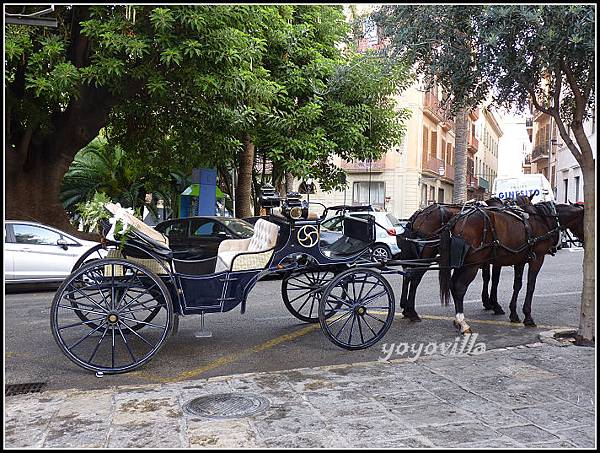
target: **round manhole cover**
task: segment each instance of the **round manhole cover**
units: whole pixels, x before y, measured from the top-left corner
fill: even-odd
[[[227,393],[202,396],[194,399],[184,405],[184,410],[194,415],[211,418],[239,418],[257,414],[266,410],[269,406],[269,401],[265,398],[261,396],[252,394]]]

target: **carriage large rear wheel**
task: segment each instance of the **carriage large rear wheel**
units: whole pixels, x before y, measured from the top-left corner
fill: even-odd
[[[365,268],[350,269],[341,273],[330,282],[323,292],[319,305],[319,320],[322,329],[326,336],[336,345],[349,350],[365,349],[375,344],[384,336],[391,326],[395,315],[395,300],[393,291],[387,280],[379,273],[373,270]]]
[[[99,244],[93,247],[80,257],[71,270],[72,273],[85,264],[97,261],[106,257],[121,257],[128,258],[119,251],[118,245],[105,245]],[[85,309],[79,309],[76,298],[72,296],[67,296],[71,302],[71,306],[76,309],[75,314],[83,321],[87,321],[86,325],[91,329],[95,329],[98,325],[91,321]],[[160,307],[156,307],[155,309],[148,312],[141,322],[137,322],[131,325],[131,329],[136,331],[143,328],[157,316],[160,311]],[[153,288],[151,291],[155,292],[157,297],[160,296],[160,288]],[[120,288],[116,288],[117,293],[115,297],[119,297]],[[118,251],[117,256],[111,255]]]
[[[83,265],[69,276],[57,290],[51,306],[51,329],[58,346],[71,361],[88,370],[110,374],[130,371],[148,362],[159,350],[165,342],[173,322],[173,308],[169,291],[164,282],[145,266],[122,259],[101,259]],[[135,327],[141,325],[145,327],[140,334]],[[144,321],[152,315],[152,322]],[[81,319],[82,312],[86,316]]]

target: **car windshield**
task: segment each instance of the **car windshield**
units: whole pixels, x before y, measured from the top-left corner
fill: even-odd
[[[244,238],[249,238],[253,236],[254,232],[253,228],[251,224],[245,221],[238,219],[230,218],[232,219],[223,219],[222,223],[231,230],[238,235]]]

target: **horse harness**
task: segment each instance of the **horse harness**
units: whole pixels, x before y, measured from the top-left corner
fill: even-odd
[[[483,218],[483,232],[481,241],[478,247],[473,248],[474,253],[493,246],[493,259],[496,258],[498,249],[500,248],[514,254],[518,254],[527,251],[527,260],[529,261],[535,258],[535,252],[532,250],[536,243],[545,240],[560,231],[564,229],[560,224],[558,215],[554,202],[543,202],[535,205],[536,215],[541,216],[549,230],[545,234],[534,237],[529,219],[531,214],[527,212],[520,206],[513,204],[508,204],[501,206],[485,207],[480,204],[476,204],[464,205],[462,210],[449,221],[444,227],[451,232],[453,227],[460,221],[464,219],[463,228],[458,234],[450,235],[462,240],[462,233],[469,217],[476,213],[480,213]],[[517,249],[513,249],[504,244],[502,244],[498,238],[496,230],[488,214],[489,211],[502,212],[507,214],[520,221],[523,225],[527,238],[526,243],[521,247]],[[557,243],[549,250],[550,255],[555,255],[558,249],[560,242],[560,235],[558,235]],[[487,243],[488,233],[492,234],[492,241]],[[552,225],[550,218],[554,218],[555,226]],[[483,263],[476,263],[477,265],[484,264]]]

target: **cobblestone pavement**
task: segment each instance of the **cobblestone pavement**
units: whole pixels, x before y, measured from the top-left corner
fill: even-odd
[[[546,447],[595,447],[595,350],[591,348],[536,344],[491,350],[479,355],[453,356],[425,356],[413,361],[402,358],[388,361],[237,375],[157,385],[123,386],[91,391],[65,390],[7,397],[5,401],[5,447],[168,447]],[[249,417],[234,419],[209,419],[190,414],[184,408],[185,403],[199,396],[226,392],[251,393],[267,398],[270,404],[267,410]]]

